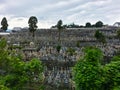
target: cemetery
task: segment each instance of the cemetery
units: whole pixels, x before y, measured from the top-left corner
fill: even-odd
[[[44,71],[43,73],[45,78],[44,79],[44,84],[48,85],[49,88],[63,88],[69,90],[74,90],[74,83],[72,80],[72,68],[80,57],[81,57],[84,55],[83,50],[84,48],[89,46],[98,47],[101,49],[104,54],[104,59],[103,63],[108,63],[110,60],[110,58],[117,54],[117,53],[120,49],[120,41],[117,37],[116,39],[116,33],[118,29],[119,28],[115,28],[104,27],[100,28],[88,28],[68,29],[63,29],[60,34],[60,43],[58,40],[58,30],[56,29],[40,29],[36,30],[35,35],[35,37],[32,37],[30,32],[26,29],[22,29],[21,31],[14,32],[10,34],[10,35],[6,37],[9,45],[20,47],[22,48],[16,48],[16,51],[20,53],[21,52],[24,57],[25,62],[26,61],[28,61],[32,58],[37,58],[43,62],[44,66]],[[106,43],[99,42],[95,37],[94,35],[96,31],[97,30],[98,30],[104,34],[106,38]],[[58,52],[57,47],[59,45],[60,45],[60,49]]]
[[[119,12],[120,4],[120,0],[73,0],[36,0],[38,1],[30,0],[1,0],[0,5],[0,39],[0,90],[120,90],[120,10]]]

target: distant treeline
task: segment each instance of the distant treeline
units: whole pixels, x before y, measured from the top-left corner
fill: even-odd
[[[102,21],[99,21],[94,24],[90,24],[92,23],[88,22],[84,25],[78,25],[74,23],[67,25],[68,24],[63,25],[63,28],[86,28],[99,27],[103,27],[104,25]],[[55,25],[50,28],[57,28],[57,25]]]

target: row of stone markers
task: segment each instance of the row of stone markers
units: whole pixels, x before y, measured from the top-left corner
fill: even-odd
[[[111,29],[100,29],[101,32],[105,34],[107,42],[106,44],[105,44],[98,42],[94,36],[96,29],[71,29],[63,30],[61,33],[61,42],[60,44],[61,48],[59,52],[58,52],[56,48],[59,43],[57,40],[58,38],[58,30],[47,29],[43,29],[41,30],[37,30],[35,33],[36,36],[34,38],[30,36],[29,31],[20,32],[16,32],[11,35],[8,39],[11,42],[8,44],[13,45],[11,44],[15,45],[16,44],[22,47],[21,51],[22,50],[24,58],[25,61],[29,60],[35,57],[41,60],[45,66],[44,74],[45,78],[45,83],[48,85],[53,86],[57,87],[56,88],[65,86],[64,87],[68,88],[68,90],[73,86],[74,86],[72,81],[71,83],[72,76],[71,72],[73,67],[77,61],[78,60],[84,55],[83,50],[86,46],[90,46],[97,47],[101,49],[105,57],[110,60],[120,49],[120,40],[116,38],[115,39],[116,31],[117,30]],[[69,49],[71,49],[73,50],[72,54],[70,54]],[[79,42],[79,45],[76,44]],[[20,51],[18,50],[17,50],[18,52]]]

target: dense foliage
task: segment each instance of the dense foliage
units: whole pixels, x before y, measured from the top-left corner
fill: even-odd
[[[0,90],[29,90],[31,87],[31,90],[39,90],[40,87],[42,82],[43,77],[42,75],[43,69],[42,64],[40,60],[36,59],[35,58],[30,61],[24,62],[21,55],[18,54],[13,50],[14,51],[8,50],[8,47],[5,40],[4,39],[0,41],[0,86]],[[2,88],[7,88],[5,89],[1,89]]]
[[[93,49],[85,49],[85,56],[81,59],[83,60],[79,60],[77,64],[75,66],[73,70],[74,74],[74,79],[76,84],[77,90],[101,90],[101,83],[105,80],[101,78],[103,77],[102,75],[103,71],[101,66],[100,68],[100,61],[102,58],[102,54],[100,50],[98,48],[97,50],[92,48]]]
[[[109,63],[110,64],[103,65],[102,66],[101,61],[103,58],[102,52],[99,49],[95,48],[87,48],[86,50],[85,48],[85,53],[84,57],[80,59],[74,67],[73,70],[73,74],[76,87],[76,90],[120,90],[120,60],[119,62],[120,58],[120,57],[116,57],[112,59],[114,60]]]
[[[105,90],[115,90],[113,89],[118,90],[120,90],[120,61],[112,61],[112,62],[104,66],[105,74],[104,78],[105,76],[105,83],[104,81],[105,84],[105,88],[106,86]],[[120,59],[120,58],[119,57],[119,59]]]

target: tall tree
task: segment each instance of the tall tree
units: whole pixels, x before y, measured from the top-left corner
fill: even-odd
[[[31,31],[33,38],[35,35],[34,33],[37,29],[37,25],[38,21],[36,17],[35,16],[31,16],[28,21],[29,27],[30,33]]]
[[[60,34],[63,27],[62,26],[63,22],[62,24],[62,20],[59,20],[57,23],[57,28],[59,33],[58,40],[60,43]]]
[[[0,28],[5,31],[6,31],[8,27],[8,25],[6,17],[4,17],[1,22],[2,27]]]

